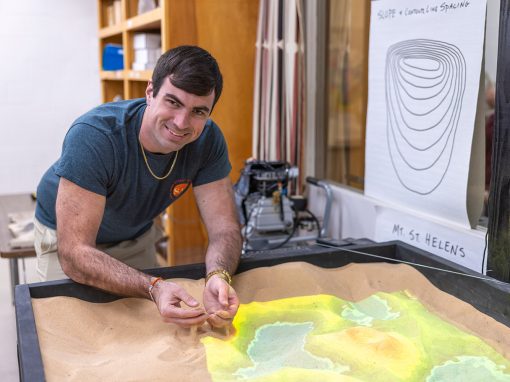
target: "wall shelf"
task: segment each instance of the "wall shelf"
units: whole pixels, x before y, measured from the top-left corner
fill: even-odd
[[[120,70],[116,71],[100,71],[99,73],[101,81],[102,80],[124,80],[125,75],[123,70]]]
[[[161,27],[162,11],[161,7],[158,8],[140,15],[131,18],[126,21],[126,30],[132,31],[143,30],[157,29]]]
[[[118,24],[116,25],[110,26],[103,28],[99,30],[98,34],[100,38],[105,38],[110,37],[116,35],[120,35],[124,29],[124,25],[122,24]]]
[[[127,78],[131,80],[140,81],[147,81],[151,80],[152,76],[152,70],[140,71],[128,70],[127,73]]]
[[[169,30],[163,19],[164,11],[168,9],[170,2],[179,0],[158,0],[159,6],[153,10],[137,15],[137,0],[98,0],[98,8],[99,26],[98,30],[99,46],[99,62],[102,96],[102,102],[110,102],[119,98],[126,99],[144,97],[146,84],[152,77],[152,70],[134,71],[132,67],[134,59],[133,38],[136,33],[141,32],[159,33],[162,37],[162,52],[169,49]],[[102,71],[102,53],[106,44],[117,44],[122,46],[124,57],[124,70],[112,71]],[[111,7],[116,8],[115,24],[109,26]]]

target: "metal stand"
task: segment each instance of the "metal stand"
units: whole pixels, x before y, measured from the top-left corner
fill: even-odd
[[[16,258],[10,258],[9,260],[10,272],[11,286],[12,304],[14,304],[15,292],[15,288],[19,283],[19,278],[18,259]]]

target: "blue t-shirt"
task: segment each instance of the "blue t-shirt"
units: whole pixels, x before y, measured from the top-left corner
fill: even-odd
[[[97,244],[114,243],[135,238],[147,231],[151,226],[154,218],[161,213],[187,190],[190,184],[197,186],[225,178],[232,168],[229,162],[226,143],[220,129],[212,120],[208,120],[200,138],[186,145],[180,150],[172,174],[163,180],[157,180],[149,172],[142,154],[138,137],[146,104],[145,99],[136,99],[101,105],[85,114],[73,123],[64,140],[61,157],[47,170],[39,184],[37,191],[37,203],[35,216],[41,223],[56,230],[56,218],[55,205],[59,180],[63,177],[83,188],[106,197],[105,211],[96,240]],[[146,156],[151,168],[156,175],[162,176],[167,173],[174,160],[175,152],[168,154],[154,154],[146,151]]]

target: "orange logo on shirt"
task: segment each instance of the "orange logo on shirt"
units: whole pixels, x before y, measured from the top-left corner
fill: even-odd
[[[191,183],[190,180],[178,180],[172,185],[171,190],[171,195],[175,198],[179,197],[182,194],[188,189]]]

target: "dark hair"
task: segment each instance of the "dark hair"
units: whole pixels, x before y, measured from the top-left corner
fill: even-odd
[[[167,76],[170,76],[170,80],[173,85],[189,93],[200,96],[205,96],[210,94],[214,89],[214,96],[213,108],[221,94],[223,84],[222,75],[218,65],[214,57],[208,51],[196,46],[180,46],[171,49],[164,53],[158,60],[152,76],[153,90],[153,96],[156,96]]]

